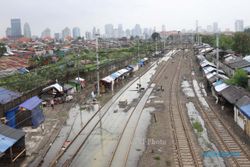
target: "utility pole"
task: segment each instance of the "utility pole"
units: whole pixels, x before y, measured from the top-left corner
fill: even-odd
[[[79,58],[80,56],[78,52],[78,54],[77,57],[78,55],[77,60],[77,72],[78,80],[79,83],[77,84],[81,83],[79,81],[80,81],[79,68]]]
[[[99,62],[98,47],[98,40],[99,34],[95,34],[96,36],[96,59],[97,63],[96,61],[97,73],[97,97],[101,96],[100,95],[100,91],[99,78]]]
[[[196,20],[196,40],[199,46],[199,35],[198,24],[198,20]]]
[[[157,55],[157,38],[159,37],[156,37],[155,44],[155,55]]]
[[[216,65],[217,71],[216,69],[217,80],[217,82],[219,78],[218,74],[219,62],[219,35],[217,31],[216,36],[216,61],[217,59]]]
[[[139,63],[141,62],[139,51],[139,37],[137,43],[138,43],[137,46],[138,55]],[[141,80],[140,67],[140,63],[139,65],[139,85],[141,85]],[[139,90],[141,87],[142,86],[139,86]]]
[[[165,52],[165,47],[166,39],[166,35],[164,31],[164,54]]]
[[[77,84],[80,84],[79,75],[79,49],[76,48],[77,56],[77,78],[78,76],[77,80]],[[79,90],[78,86],[76,86],[77,92]]]

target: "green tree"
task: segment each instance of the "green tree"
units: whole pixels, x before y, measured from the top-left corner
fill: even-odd
[[[250,54],[250,34],[243,32],[239,32],[235,33],[235,34],[233,38],[234,41],[233,50],[240,53],[244,56],[248,54]]]
[[[248,28],[244,30],[244,32],[250,34],[250,28]]]
[[[201,36],[202,38],[202,42],[205,43],[209,44],[209,45],[214,47],[215,45],[215,40],[216,40],[214,35],[203,35]]]
[[[248,86],[248,77],[247,72],[242,69],[237,69],[234,75],[228,80],[225,82],[231,85],[241,86],[242,87],[247,88]]]
[[[231,49],[232,49],[234,42],[233,36],[232,36],[221,34],[219,38],[219,47],[224,50]],[[203,42],[208,44],[213,47],[216,47],[216,36],[214,35],[202,35],[202,40]]]
[[[220,48],[224,50],[232,49],[232,48],[234,44],[233,36],[223,35],[223,33],[220,37],[220,42],[219,40],[220,44]]]
[[[162,39],[161,38],[159,33],[155,32],[151,35],[151,37],[153,40],[154,41]]]
[[[0,56],[4,56],[2,55],[6,52],[6,48],[4,44],[2,43],[0,43]]]

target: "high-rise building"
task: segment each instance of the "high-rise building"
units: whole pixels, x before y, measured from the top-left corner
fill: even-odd
[[[125,33],[127,38],[130,38],[131,34],[131,31],[128,29],[126,29]]]
[[[105,36],[108,38],[112,38],[113,37],[114,29],[112,24],[106,24],[105,27]]]
[[[31,38],[31,31],[30,27],[28,23],[25,23],[24,26],[23,30],[24,32],[24,37],[29,38]]]
[[[62,38],[64,39],[70,37],[71,37],[71,30],[67,27],[63,29],[62,32]]]
[[[19,19],[11,19],[11,34],[12,38],[16,39],[22,37],[21,22],[21,20]]]
[[[214,33],[218,33],[219,31],[218,23],[216,22],[214,22],[213,25],[213,31]]]
[[[151,37],[151,36],[153,33],[153,29],[151,28],[149,28],[148,33],[150,37]]]
[[[209,33],[213,32],[213,28],[212,25],[208,25],[207,28],[207,32],[211,32]]]
[[[55,33],[54,35],[54,39],[57,41],[58,41],[62,38],[60,38],[60,33]]]
[[[162,25],[162,32],[165,32],[166,30],[166,26],[164,25]]]
[[[44,38],[42,39],[47,38],[51,38],[51,30],[48,28],[46,28],[41,34],[41,38]]]
[[[244,21],[242,20],[236,20],[235,23],[235,32],[243,32],[244,30]]]
[[[97,27],[93,27],[92,32],[92,38],[95,39],[97,33],[96,28]]]
[[[76,27],[74,27],[72,31],[73,33],[73,38],[76,39],[79,37],[81,37],[80,28]]]
[[[86,40],[91,40],[91,32],[85,32],[85,36]]]
[[[134,30],[134,34],[132,35],[137,36],[141,36],[142,35],[142,31],[140,25],[138,24],[136,24]]]
[[[100,35],[101,34],[100,29],[99,30],[98,28],[96,33]]]
[[[118,27],[118,37],[120,38],[124,36],[124,33],[122,24],[119,24]]]
[[[149,38],[149,29],[148,28],[144,28],[143,33],[144,38],[147,39]]]
[[[119,33],[118,29],[115,28],[113,31],[113,37],[115,38],[119,38]]]
[[[7,38],[11,38],[12,32],[11,33],[11,28],[9,26],[6,30],[6,36]]]

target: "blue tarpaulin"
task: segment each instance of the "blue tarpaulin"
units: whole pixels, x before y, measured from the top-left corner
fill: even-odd
[[[43,112],[41,108],[41,107],[40,103],[41,105],[42,100],[36,96],[33,97],[27,100],[19,106],[22,107],[28,110],[32,111],[32,124],[34,128],[35,128],[41,124],[45,119],[44,114],[43,116]]]
[[[40,106],[37,106],[36,108],[32,110],[32,122],[33,128],[35,128],[39,126],[45,119],[44,115],[43,114],[42,110]]]
[[[32,110],[38,106],[42,101],[41,99],[36,96],[33,97],[27,100],[19,106],[22,107],[28,110]]]
[[[128,66],[125,68],[129,71],[132,71],[133,69],[133,68]]]
[[[244,115],[249,119],[250,119],[250,104],[246,105],[245,105],[241,107],[240,106],[240,110],[243,114]]]
[[[121,76],[121,74],[117,72],[113,73],[110,75],[110,76],[114,78],[115,79]]]
[[[138,64],[141,66],[145,65],[145,61],[144,60],[140,60]]]
[[[20,68],[19,70],[18,68],[18,72],[21,74],[23,74],[30,73],[28,72],[30,71],[25,68]]]
[[[21,96],[21,94],[16,92],[11,91],[3,88],[0,88],[0,104],[5,104]]]
[[[0,153],[4,153],[7,149],[11,147],[15,144],[17,140],[10,138],[1,134],[0,135]]]
[[[22,131],[17,129],[12,128],[6,125],[4,125],[0,123],[0,154],[4,152],[18,142],[20,139],[25,137],[25,132]]]
[[[16,126],[16,112],[18,111],[19,107],[18,106],[6,112],[7,125],[13,128],[17,127]]]

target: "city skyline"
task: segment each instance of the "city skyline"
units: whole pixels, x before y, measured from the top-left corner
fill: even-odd
[[[51,29],[53,34],[57,32],[61,32],[62,28],[67,26],[71,28],[78,27],[81,29],[82,35],[87,31],[91,31],[93,27],[99,27],[102,33],[104,30],[104,25],[110,23],[114,25],[122,24],[124,29],[132,27],[136,24],[140,24],[143,27],[156,27],[157,30],[161,30],[162,23],[166,25],[166,30],[170,30],[195,29],[195,21],[199,19],[199,25],[204,27],[214,22],[218,22],[219,26],[223,30],[227,28],[234,30],[234,22],[238,19],[244,20],[246,26],[250,25],[248,13],[248,8],[250,2],[246,0],[232,1],[228,1],[224,0],[218,1],[213,0],[209,1],[190,0],[186,3],[182,0],[173,1],[165,0],[129,0],[125,2],[121,0],[108,0],[104,1],[98,0],[56,0],[52,1],[44,0],[43,1],[39,0],[35,1],[29,0],[10,0],[1,3],[3,15],[0,16],[1,23],[0,34],[1,37],[5,36],[6,27],[10,27],[9,19],[14,18],[20,18],[23,23],[28,22],[31,28],[32,34],[39,35],[47,26]]]
[[[21,35],[24,37],[31,38],[47,38],[64,39],[68,37],[75,39],[79,37],[83,37],[87,39],[95,39],[95,34],[100,34],[102,38],[103,37],[108,38],[117,38],[134,36],[138,36],[147,38],[155,31],[159,32],[168,31],[165,24],[161,24],[161,29],[156,30],[156,27],[141,27],[140,24],[135,24],[135,26],[130,28],[123,28],[122,24],[115,25],[111,24],[105,24],[102,32],[101,32],[99,27],[95,27],[95,25],[92,29],[92,32],[88,30],[86,31],[82,31],[81,28],[77,27],[70,28],[66,26],[65,28],[58,32],[55,32],[48,27],[41,32],[40,35],[35,34],[31,34],[31,29],[29,25],[29,23],[25,22],[23,28],[24,26],[23,31],[21,30]],[[187,32],[190,33],[194,33],[198,31],[200,33],[207,33],[228,32],[228,31],[235,32],[240,32],[244,31],[245,28],[249,28],[248,26],[244,28],[244,20],[235,20],[234,25],[234,30],[227,28],[224,30],[221,29],[218,23],[219,22],[214,22],[211,24],[209,24],[204,27],[200,26],[198,20],[196,20],[196,24],[195,29],[185,30],[187,29],[177,30],[174,31],[181,31],[185,33]],[[11,27],[7,27],[5,31],[5,37],[10,38],[11,38],[12,34],[11,35],[12,31]],[[10,19],[11,24],[13,20],[18,20],[21,29],[22,23],[21,25],[21,21],[22,22],[20,18],[16,18],[14,19]]]

